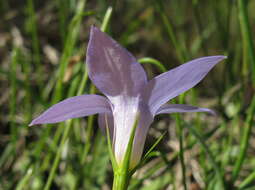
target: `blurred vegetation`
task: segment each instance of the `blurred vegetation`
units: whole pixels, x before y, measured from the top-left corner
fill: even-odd
[[[255,98],[255,60],[254,43],[255,23],[255,1],[247,0],[192,0],[188,1],[166,0],[117,1],[95,0],[44,0],[2,0],[0,4],[0,109],[0,189],[27,189],[60,189],[64,190],[85,189],[110,189],[112,181],[112,173],[106,146],[106,139],[97,127],[96,116],[44,126],[27,127],[31,120],[51,105],[67,97],[85,93],[89,94],[96,91],[88,78],[84,64],[90,26],[94,24],[99,27],[103,26],[110,35],[133,53],[143,64],[150,78],[194,58],[210,55],[227,55],[228,59],[223,63],[218,64],[198,86],[173,101],[212,108],[219,114],[215,117],[204,114],[165,115],[157,117],[151,128],[146,144],[147,151],[160,135],[167,131],[166,135],[156,148],[148,162],[137,172],[132,180],[130,189],[154,190],[173,189],[207,190],[226,189],[255,189],[255,135],[254,120]]]

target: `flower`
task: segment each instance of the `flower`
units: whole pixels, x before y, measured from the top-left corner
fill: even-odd
[[[203,112],[214,113],[209,109],[180,104],[166,104],[170,100],[193,87],[202,80],[205,76],[217,63],[226,58],[225,56],[211,56],[199,58],[183,64],[148,81],[145,71],[132,54],[131,54],[105,33],[101,32],[98,28],[92,26],[87,51],[86,64],[90,79],[94,84],[106,97],[98,95],[82,95],[69,98],[54,105],[31,122],[30,126],[38,124],[54,123],[63,121],[68,119],[87,116],[95,114],[99,114],[98,121],[99,125],[103,130],[105,127],[105,117],[108,121],[113,145],[113,150],[118,164],[122,163],[132,129],[138,114],[140,119],[136,129],[130,163],[130,167],[134,167],[140,161],[149,127],[156,115],[168,113],[197,112]]]

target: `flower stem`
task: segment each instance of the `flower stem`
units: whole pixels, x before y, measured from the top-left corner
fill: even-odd
[[[156,5],[155,7],[159,14],[164,26],[169,37],[171,42],[175,48],[177,53],[177,55],[180,61],[183,63],[186,61],[189,56],[187,51],[186,48],[185,44],[181,44],[180,40],[178,40],[175,31],[174,33],[174,28],[169,19],[166,13],[166,11],[164,7],[164,1],[160,0],[161,1],[155,1]]]
[[[129,185],[130,178],[127,172],[116,172],[114,175],[113,186],[112,190],[127,190],[128,188],[128,183]]]

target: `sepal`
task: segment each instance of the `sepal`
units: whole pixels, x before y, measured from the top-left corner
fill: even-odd
[[[112,165],[114,173],[116,171],[118,166],[117,167],[117,162],[115,157],[114,154],[112,143],[111,138],[110,131],[107,118],[106,113],[105,116],[105,120],[106,128],[107,140],[108,150],[110,157],[110,158]]]
[[[157,152],[153,151],[154,149],[160,142],[163,138],[165,136],[166,132],[164,132],[156,141],[146,153],[144,157],[141,160],[137,166],[131,170],[132,175],[134,172],[135,174],[135,171],[143,166],[149,158],[153,156],[157,156],[158,154]]]

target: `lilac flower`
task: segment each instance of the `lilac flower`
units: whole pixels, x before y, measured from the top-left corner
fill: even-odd
[[[155,116],[159,114],[170,113],[197,112],[203,112],[214,113],[210,109],[178,104],[166,104],[170,100],[193,87],[202,80],[205,76],[217,63],[226,58],[225,56],[213,56],[198,58],[160,75],[149,81],[143,68],[132,55],[115,41],[96,27],[91,26],[90,40],[88,45],[86,65],[89,73],[90,78],[94,84],[106,97],[98,95],[82,95],[69,98],[54,105],[38,117],[32,121],[30,125],[53,123],[60,122],[68,119],[87,116],[95,114],[99,114],[98,121],[99,125],[103,130],[105,127],[105,117],[108,120],[113,146],[114,153],[118,164],[122,162],[127,146],[132,128],[139,113],[140,118],[138,126],[136,130],[133,146],[132,154],[130,162],[133,168],[141,158],[148,130]]]

